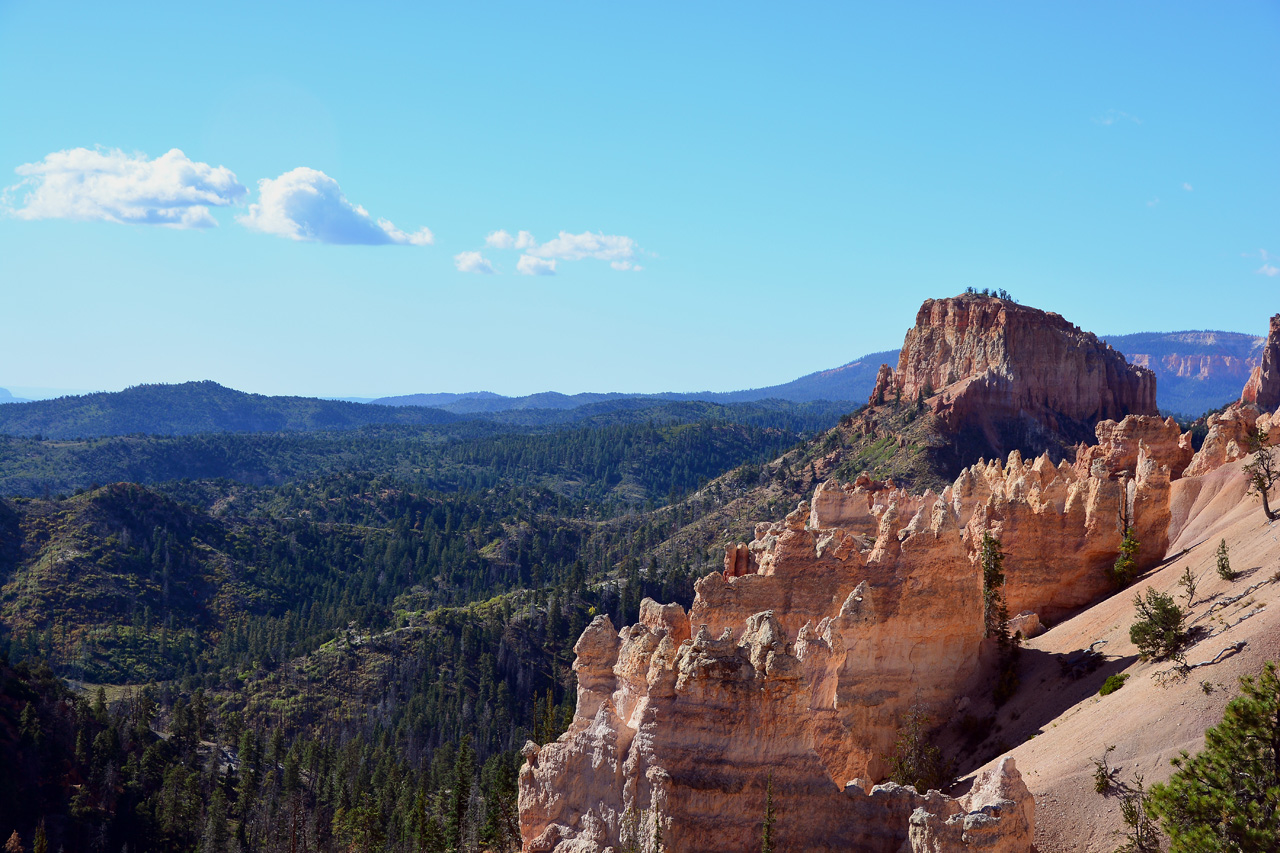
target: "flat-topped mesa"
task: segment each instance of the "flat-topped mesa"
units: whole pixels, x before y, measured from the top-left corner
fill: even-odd
[[[851,483],[828,480],[783,520],[758,524],[753,542],[726,549],[725,569],[698,580],[691,610],[644,601],[639,623],[617,631],[603,616],[591,624],[577,644],[578,704],[570,730],[553,744],[528,747],[520,778],[521,831],[526,852],[597,853],[617,844],[627,814],[660,814],[668,850],[748,849],[758,843],[765,782],[772,777],[778,848],[805,851],[1030,850],[1035,807],[1010,763],[986,783],[1004,792],[962,801],[872,782],[884,778],[902,713],[920,704],[938,721],[954,716],[959,698],[983,687],[985,647],[979,544],[988,530],[999,538],[1005,555],[1006,597],[1011,613],[1029,609],[1051,620],[1112,591],[1107,571],[1119,549],[1126,516],[1138,530],[1143,567],[1161,560],[1167,545],[1171,467],[1186,457],[1176,423],[1134,416],[1096,426],[1099,443],[1075,465],[1012,453],[1007,460],[972,465],[941,493],[916,494],[864,476]]]
[[[966,445],[987,446],[987,453],[1003,456],[1015,448],[1027,453],[1048,449],[1056,456],[1063,445],[1092,441],[1094,424],[1105,419],[1119,420],[1130,414],[1157,415],[1155,376],[1150,370],[1129,364],[1121,353],[1057,315],[994,297],[969,294],[923,302],[914,325],[907,333],[896,370],[881,369],[871,404],[924,399],[948,431],[970,435]]]

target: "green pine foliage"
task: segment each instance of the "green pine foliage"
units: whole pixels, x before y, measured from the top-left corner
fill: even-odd
[[[1170,838],[1170,853],[1197,853],[1228,850],[1240,853],[1264,853],[1275,850],[1280,833],[1280,680],[1274,663],[1267,663],[1259,677],[1241,679],[1241,694],[1227,704],[1222,722],[1206,731],[1205,749],[1193,757],[1184,751],[1173,762],[1176,769],[1168,782],[1152,786],[1150,806]]]
[[[1183,651],[1189,643],[1190,638],[1185,626],[1186,613],[1180,608],[1172,596],[1148,587],[1145,596],[1135,593],[1134,602],[1137,619],[1130,628],[1130,639],[1138,649],[1141,660],[1180,660]]]
[[[1112,577],[1116,585],[1120,588],[1124,588],[1130,585],[1136,577],[1138,572],[1137,554],[1140,549],[1140,544],[1136,538],[1135,531],[1131,526],[1126,526],[1119,553],[1112,568]]]
[[[1229,550],[1224,537],[1220,542],[1216,554],[1216,569],[1218,576],[1224,580],[1233,581],[1237,578],[1238,574],[1231,566],[1230,561]]]

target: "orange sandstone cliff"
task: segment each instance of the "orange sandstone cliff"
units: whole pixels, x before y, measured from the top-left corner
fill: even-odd
[[[1113,589],[1108,573],[1129,523],[1142,543],[1140,569],[1152,568],[1170,549],[1180,479],[1221,463],[1209,440],[1197,455],[1174,421],[1155,418],[1153,378],[1056,316],[984,296],[926,302],[896,370],[882,369],[877,394],[919,395],[950,426],[998,443],[1016,432],[1080,441],[1072,462],[1013,452],[964,467],[946,488],[917,495],[862,475],[852,482],[826,481],[782,521],[758,523],[753,541],[727,548],[723,570],[699,580],[690,610],[645,600],[639,623],[618,629],[605,617],[596,618],[575,646],[578,698],[574,721],[556,743],[526,745],[519,780],[520,827],[525,852],[602,853],[659,831],[669,851],[747,850],[759,845],[767,785],[772,787],[777,848],[795,851],[1031,851],[1037,808],[1012,759],[996,760],[961,798],[882,783],[903,712],[921,706],[937,721],[961,716],[971,696],[989,692],[995,661],[994,641],[984,638],[982,572],[977,553],[984,532],[998,537],[1005,554],[1005,599],[1028,635],[1097,601]],[[1254,398],[1270,393],[1275,357],[1257,370]],[[1244,402],[1222,424],[1273,417]]]
[[[521,827],[526,851],[601,851],[617,846],[629,814],[662,821],[664,845],[671,851],[747,849],[758,843],[766,780],[772,779],[779,848],[799,851],[838,850],[936,850],[969,849],[962,823],[984,827],[1002,850],[1029,850],[1035,810],[1011,764],[1000,784],[1016,794],[978,819],[973,803],[874,783],[884,779],[900,716],[913,705],[924,705],[939,720],[952,716],[961,697],[988,675],[993,649],[983,637],[982,575],[976,552],[983,531],[992,531],[1004,544],[1009,606],[1055,618],[1095,599],[1108,589],[1107,569],[1116,556],[1125,515],[1145,523],[1147,565],[1156,561],[1168,543],[1170,456],[1184,461],[1173,422],[1134,416],[1097,426],[1101,447],[1078,466],[1018,456],[968,467],[942,494],[914,495],[865,478],[853,484],[828,481],[782,522],[758,524],[753,543],[728,550],[724,570],[699,580],[691,610],[645,602],[640,623],[618,630],[603,616],[588,627],[577,647],[578,709],[569,731],[552,745],[528,747],[520,778]]]
[[[1121,353],[1055,314],[994,297],[966,294],[957,297],[925,301],[918,313],[915,326],[907,332],[896,369],[882,367],[871,399],[872,405],[923,399],[952,438],[957,459],[1004,455],[1015,448],[1030,456],[1048,450],[1055,459],[1062,458],[1065,447],[1093,440],[1093,425],[1104,419],[1120,420],[1128,414],[1157,415],[1155,375],[1148,369],[1129,364]]]

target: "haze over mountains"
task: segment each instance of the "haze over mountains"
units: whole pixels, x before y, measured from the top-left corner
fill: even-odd
[[[727,405],[769,402],[803,404],[827,401],[850,412],[868,400],[881,364],[898,365],[898,350],[870,353],[836,368],[815,372],[784,384],[729,392],[674,392],[643,394],[617,392],[568,394],[544,392],[513,398],[489,392],[415,394],[377,398],[366,402],[288,396],[272,397],[235,391],[209,381],[164,385],[138,385],[119,392],[105,392],[27,402],[0,388],[0,403],[18,404],[0,407],[0,434],[70,438],[140,433],[178,435],[206,432],[260,432],[348,429],[375,424],[440,425],[478,417],[511,425],[530,426],[578,422],[601,417],[635,417],[643,410],[660,419],[685,419],[691,414],[671,405],[698,402]],[[1259,364],[1265,337],[1222,331],[1184,331],[1105,336],[1101,338],[1126,356],[1130,363],[1150,368],[1157,376],[1157,400],[1160,410],[1192,418],[1235,399],[1250,370]]]
[[[1130,363],[1150,368],[1158,378],[1158,404],[1162,410],[1192,418],[1235,399],[1250,370],[1259,363],[1265,337],[1240,333],[1209,330],[1205,331],[1147,332],[1099,337],[1124,354]],[[872,390],[880,364],[898,365],[899,350],[888,350],[864,355],[836,368],[815,372],[784,384],[729,392],[668,392],[655,394],[601,393],[563,394],[549,391],[514,398],[485,391],[462,393],[425,393],[377,398],[370,402],[380,405],[433,407],[462,415],[535,408],[570,409],[586,404],[640,397],[665,400],[702,400],[722,402],[749,402],[773,398],[801,402],[825,399],[864,402]]]

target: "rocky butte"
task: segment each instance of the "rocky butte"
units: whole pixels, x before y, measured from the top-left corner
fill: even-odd
[[[669,852],[758,849],[768,788],[772,793],[777,849],[792,851],[995,851],[1028,853],[1035,833],[1036,805],[1012,759],[995,761],[963,797],[883,783],[902,715],[914,706],[943,721],[961,716],[973,696],[989,696],[995,675],[996,643],[985,636],[980,544],[985,533],[997,537],[1006,556],[1004,595],[1024,633],[1086,606],[1114,590],[1108,573],[1128,523],[1142,542],[1141,568],[1158,564],[1169,546],[1172,484],[1188,471],[1221,465],[1209,439],[1196,457],[1175,422],[1154,416],[1154,379],[1060,317],[989,297],[926,301],[894,372],[884,368],[877,395],[920,396],[953,428],[997,441],[1045,435],[1058,440],[1090,425],[1090,443],[1067,449],[1074,461],[1018,452],[966,466],[945,489],[915,494],[864,475],[851,482],[825,481],[784,520],[757,524],[753,541],[728,547],[723,569],[699,580],[690,610],[645,600],[638,623],[620,629],[598,616],[575,645],[578,695],[574,722],[555,743],[526,745],[519,780],[520,831],[527,853],[591,853],[620,849],[630,840],[646,851],[656,829]],[[1256,396],[1272,393],[1275,358],[1259,366]],[[961,765],[978,766],[988,757],[956,755]],[[1259,419],[1254,403],[1238,407]]]
[[[1104,419],[1119,420],[1129,414],[1156,416],[1156,379],[1150,370],[1130,364],[1120,352],[1057,315],[995,297],[967,294],[952,298],[925,301],[919,310],[914,327],[907,332],[896,369],[883,365],[870,401],[873,405],[921,399],[938,418],[943,432],[949,436],[956,460],[1006,455],[1016,449],[1028,456],[1048,451],[1056,461],[1074,444],[1093,441],[1093,425]]]

